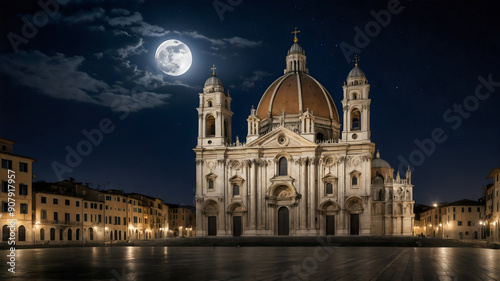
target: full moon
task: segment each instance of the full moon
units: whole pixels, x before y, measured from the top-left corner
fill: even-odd
[[[192,54],[188,46],[182,42],[178,40],[167,40],[162,43],[157,49],[155,54],[155,58],[158,68],[163,72],[168,75],[174,76],[178,76],[184,74],[190,67],[192,63]]]

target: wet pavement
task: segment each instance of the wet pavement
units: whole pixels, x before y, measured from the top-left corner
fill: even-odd
[[[15,273],[9,272],[8,257],[9,251],[4,250],[0,251],[0,280],[181,280],[331,280],[500,280],[500,250],[477,248],[347,247],[319,246],[313,247],[121,247],[101,247],[26,249],[15,250]]]

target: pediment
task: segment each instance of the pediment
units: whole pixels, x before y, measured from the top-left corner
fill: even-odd
[[[280,127],[262,136],[247,144],[247,147],[277,148],[288,147],[296,147],[298,146],[302,147],[306,146],[310,147],[314,147],[318,146],[317,144],[288,129],[283,127]]]

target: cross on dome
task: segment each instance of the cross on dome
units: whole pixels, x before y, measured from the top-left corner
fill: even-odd
[[[216,68],[214,64],[212,68],[211,68],[213,71],[212,76],[215,76],[215,70]]]
[[[297,27],[295,27],[295,30],[290,33],[294,33],[294,43],[297,43],[298,42],[297,33],[299,33],[301,32],[297,30]]]

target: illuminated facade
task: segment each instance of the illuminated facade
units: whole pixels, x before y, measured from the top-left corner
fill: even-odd
[[[214,73],[205,82],[203,92],[199,94],[198,118],[199,122],[196,151],[196,235],[239,236],[268,235],[412,235],[413,225],[413,188],[410,171],[406,171],[406,178],[400,177],[399,172],[394,177],[394,171],[388,163],[381,158],[370,138],[370,86],[365,75],[357,63],[347,76],[343,86],[342,112],[343,118],[342,128],[336,105],[327,90],[308,73],[305,53],[295,36],[294,42],[287,54],[284,74],[271,84],[264,93],[257,108],[250,110],[246,143],[232,141],[231,125],[232,121],[231,96],[225,91],[220,79]]]
[[[32,170],[32,164],[34,159],[15,154],[13,148],[15,142],[4,138],[0,138],[0,156],[1,160],[0,181],[2,185],[2,189],[0,193],[0,225],[2,228],[0,243],[8,243],[10,237],[15,238],[16,244],[27,244],[32,243],[33,239],[32,222],[32,181],[33,177]],[[13,208],[12,217],[8,207]]]
[[[488,174],[487,178],[492,180],[494,182],[484,187],[485,211],[485,232],[487,238],[496,242],[500,241],[500,234],[499,232],[500,228],[499,223],[500,225],[500,168],[495,168]]]
[[[172,204],[168,204],[169,210],[168,219],[170,228],[169,235],[174,237],[181,236],[194,236],[195,225],[196,221],[195,216],[195,208],[188,206]]]

